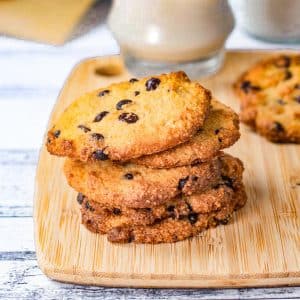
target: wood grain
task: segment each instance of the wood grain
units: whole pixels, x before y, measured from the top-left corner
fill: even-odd
[[[75,199],[76,193],[68,187],[62,172],[63,159],[50,156],[43,147],[40,154],[36,180],[34,217],[35,223],[35,240],[39,266],[51,278],[58,280],[86,284],[109,286],[160,287],[228,287],[293,285],[300,284],[300,268],[299,205],[300,189],[297,184],[300,180],[300,148],[295,145],[273,145],[242,126],[242,139],[229,151],[244,161],[246,167],[245,183],[249,200],[245,208],[236,213],[232,224],[207,231],[197,238],[175,244],[155,245],[114,245],[107,242],[105,237],[88,232],[80,223],[80,214]],[[79,95],[100,86],[104,86],[111,82],[125,79],[130,76],[124,69],[119,56],[86,60],[77,65],[65,84],[52,113],[49,126],[54,122],[67,105]],[[206,86],[222,101],[237,109],[238,105],[231,89],[231,84],[239,74],[255,61],[270,54],[250,52],[232,52],[227,55],[225,66],[218,75],[200,81]],[[102,71],[108,68],[116,69],[115,76],[100,76],[95,74],[95,69]]]

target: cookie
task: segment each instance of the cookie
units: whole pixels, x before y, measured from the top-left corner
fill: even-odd
[[[75,101],[66,109],[57,122],[48,133],[47,150],[54,155],[71,157],[85,162],[89,159],[100,160],[109,160],[125,161],[142,156],[160,152],[173,147],[190,139],[203,124],[209,109],[211,96],[210,92],[197,83],[191,82],[184,72],[177,72],[148,78],[138,79],[132,79],[126,82],[111,85],[103,89],[99,89],[84,95]]]
[[[202,193],[196,193],[189,196],[180,195],[161,205],[149,208],[144,208],[138,209],[121,206],[105,205],[88,199],[81,194],[78,194],[77,201],[81,206],[82,214],[88,215],[92,213],[98,216],[98,223],[104,224],[104,226],[111,226],[104,220],[108,219],[110,223],[115,222],[116,226],[143,225],[149,225],[161,219],[174,216],[181,216],[189,212],[189,208],[198,213],[207,213],[213,210],[219,209],[222,205],[222,190],[217,192],[217,189],[222,188],[228,188],[232,191],[238,189],[242,181],[243,166],[242,162],[238,159],[228,155],[225,155],[220,158],[221,162],[221,177],[217,184],[216,184],[206,191]]]
[[[269,140],[275,142],[283,142],[300,143],[300,55],[280,55],[258,63],[242,75],[234,85],[235,91],[241,102],[241,111],[240,116],[242,121],[250,126],[260,134]]]
[[[97,203],[84,198],[81,207],[81,211],[83,220],[95,223],[94,227],[97,226],[97,232],[102,233],[106,233],[114,227],[124,227],[142,225],[151,225],[158,222],[160,220],[168,218],[179,219],[187,218],[193,214],[206,214],[215,211],[219,211],[228,204],[228,199],[234,197],[234,190],[223,183],[202,193],[196,193],[189,196],[179,196],[165,204],[153,208],[143,209],[125,209],[123,210],[116,208],[111,209],[106,207],[99,208]],[[235,183],[235,187],[239,187],[240,181]]]
[[[157,221],[152,225],[138,225],[136,226],[122,223],[122,218],[111,216],[104,219],[99,219],[98,215],[88,211],[82,213],[82,223],[91,231],[97,233],[107,233],[108,240],[112,242],[123,243],[131,242],[140,243],[163,243],[180,241],[195,235],[208,228],[213,227],[219,224],[227,224],[231,218],[233,212],[245,204],[246,195],[242,183],[234,190],[225,186],[212,190],[206,192],[202,195],[195,195],[193,200],[198,211],[188,204],[183,208],[178,215],[174,214],[170,217]]]
[[[230,146],[236,142],[240,138],[239,127],[239,119],[237,114],[231,109],[218,101],[213,99],[211,103],[211,109],[202,129],[198,130],[198,133],[188,141],[171,149],[158,153],[141,157],[132,161],[136,164],[143,165],[153,168],[171,168],[179,166],[184,166],[192,164],[196,162],[202,162],[207,161],[216,156],[219,151]]]
[[[110,161],[101,161],[95,162],[89,161],[86,163],[70,159],[66,159],[64,170],[67,180],[70,186],[90,199],[103,204],[115,205],[116,207],[123,206],[134,208],[142,208],[153,207],[164,203],[180,194],[188,195],[208,188],[208,187],[218,183],[220,176],[220,159],[217,157],[210,161],[189,166],[180,167],[169,169],[153,169],[129,163],[122,165],[114,163]]]

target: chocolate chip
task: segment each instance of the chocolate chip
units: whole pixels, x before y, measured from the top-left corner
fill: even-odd
[[[251,85],[253,84],[248,80],[245,81],[243,81],[240,87],[246,94],[252,91],[258,91],[262,89],[258,86]]]
[[[197,131],[197,133],[202,133],[203,132],[203,128],[199,128]]]
[[[279,99],[278,98],[277,103],[281,105],[285,105],[287,103],[281,99]]]
[[[258,86],[251,86],[251,90],[255,91],[259,91],[262,89]]]
[[[195,213],[190,213],[188,216],[188,218],[191,224],[195,224],[196,223],[198,219],[198,215]]]
[[[227,176],[223,175],[221,176],[224,184],[228,187],[232,189],[233,189],[233,182],[232,178],[231,178]]]
[[[288,79],[292,78],[293,75],[292,74],[288,69],[285,73],[285,77],[284,80],[288,80]]]
[[[282,124],[279,122],[275,121],[273,124],[273,128],[272,129],[277,132],[284,132],[284,128]]]
[[[178,218],[176,219],[182,220],[186,218],[186,215],[181,215],[183,214],[178,215],[178,213],[176,214],[174,214],[174,218]]]
[[[216,129],[215,132],[216,136],[220,131],[219,129]]]
[[[110,92],[109,90],[104,90],[100,92],[99,92],[98,96],[102,97],[106,95],[107,94],[111,93]]]
[[[78,125],[78,128],[82,130],[86,133],[90,131],[91,131],[91,129],[83,125]]]
[[[96,116],[93,121],[94,122],[99,122],[110,112],[106,111],[103,111],[101,112],[97,115]]]
[[[171,205],[167,207],[167,211],[169,212],[173,212],[175,208],[175,206],[173,205]]]
[[[155,78],[154,77],[150,78],[149,80],[147,80],[145,84],[147,92],[148,91],[155,90],[157,88],[161,81],[159,78]]]
[[[191,180],[195,182],[196,181],[198,180],[198,177],[194,175],[191,177]]]
[[[137,82],[139,80],[135,78],[132,78],[128,81],[131,83]]]
[[[229,222],[231,218],[231,215],[227,215],[224,219],[216,219],[215,217],[215,221],[217,222],[217,224],[227,225]]]
[[[55,138],[58,138],[61,133],[61,131],[60,130],[56,130],[56,132],[55,130],[53,134]]]
[[[192,161],[191,166],[195,166],[199,164],[200,164],[201,160],[200,162],[200,159],[196,159]]]
[[[245,81],[243,81],[240,86],[240,87],[244,92],[248,93],[248,91],[251,86],[251,82],[247,80]]]
[[[119,120],[130,124],[130,123],[134,123],[138,121],[139,119],[137,115],[133,113],[129,113],[125,112],[127,113],[121,113],[123,114],[119,115]]]
[[[218,141],[221,143],[222,142],[222,138],[218,137]]]
[[[82,204],[85,197],[82,193],[78,193],[77,198],[77,202],[81,205]]]
[[[124,100],[120,100],[116,105],[116,109],[119,110],[121,110],[123,105],[125,105],[133,102],[132,100],[128,99],[122,99]]]
[[[189,176],[186,177],[181,179],[180,179],[178,183],[178,189],[181,190],[183,189],[189,178]]]
[[[94,208],[90,205],[89,201],[86,201],[85,206],[85,208],[91,211],[94,211]]]
[[[134,94],[136,96],[137,96],[141,93],[139,91],[135,91]]]
[[[121,213],[121,210],[118,208],[113,208],[113,214],[118,215],[122,214]]]
[[[220,188],[221,184],[219,183],[212,186],[213,189],[217,189]]]
[[[133,174],[129,173],[127,173],[124,175],[124,179],[125,178],[129,180],[132,180],[134,178]]]
[[[297,96],[294,98],[297,103],[300,103],[300,95],[298,96]]]
[[[47,142],[48,144],[52,142],[51,141],[50,138],[47,138]]]
[[[100,140],[104,139],[104,136],[102,134],[98,133],[93,133],[92,132],[91,137],[96,140]]]
[[[172,239],[174,242],[178,241],[178,236],[176,234],[172,234]]]
[[[275,65],[280,68],[288,68],[290,66],[291,62],[290,58],[286,56],[281,56],[280,58],[275,61]]]
[[[147,212],[151,212],[152,209],[147,207],[148,208],[141,208],[142,211]]]
[[[300,83],[296,84],[294,88],[296,89],[300,89]]]
[[[219,223],[223,225],[227,225],[229,222],[229,220],[227,219],[222,219],[224,220],[219,220]]]
[[[95,160],[99,160],[103,161],[108,159],[109,158],[108,155],[103,152],[103,150],[95,150],[97,151],[93,152],[92,156]]]

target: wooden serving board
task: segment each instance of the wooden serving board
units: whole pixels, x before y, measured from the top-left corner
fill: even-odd
[[[279,145],[270,143],[242,125],[242,136],[239,142],[228,151],[242,159],[246,168],[244,181],[249,200],[245,207],[236,213],[231,224],[206,231],[198,237],[177,243],[156,245],[114,244],[107,242],[106,237],[88,232],[81,224],[79,207],[76,201],[76,193],[67,184],[62,171],[63,159],[49,155],[43,145],[41,150],[36,179],[34,218],[35,224],[35,241],[39,266],[46,275],[55,280],[84,284],[90,284],[108,286],[157,287],[228,287],[300,285],[300,145]],[[113,82],[127,80],[130,76],[125,69],[119,56],[89,59],[79,63],[66,81],[51,116],[49,126],[53,124],[65,108],[77,97],[86,92]],[[258,60],[272,54],[260,52],[229,52],[224,67],[218,74],[207,79],[201,80],[202,84],[212,90],[214,95],[225,103],[238,110],[238,102],[231,89],[232,84],[239,74]]]

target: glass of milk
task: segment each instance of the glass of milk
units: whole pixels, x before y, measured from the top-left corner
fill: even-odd
[[[290,43],[300,42],[300,0],[230,0],[237,14],[238,21],[245,30],[256,37],[265,40],[273,42],[292,42]]]
[[[190,76],[195,78],[216,72],[222,64],[224,55],[224,45],[234,26],[234,19],[227,0],[114,0],[108,21],[109,26],[118,42],[127,67],[132,72],[139,76],[162,73],[177,70],[183,70]]]

